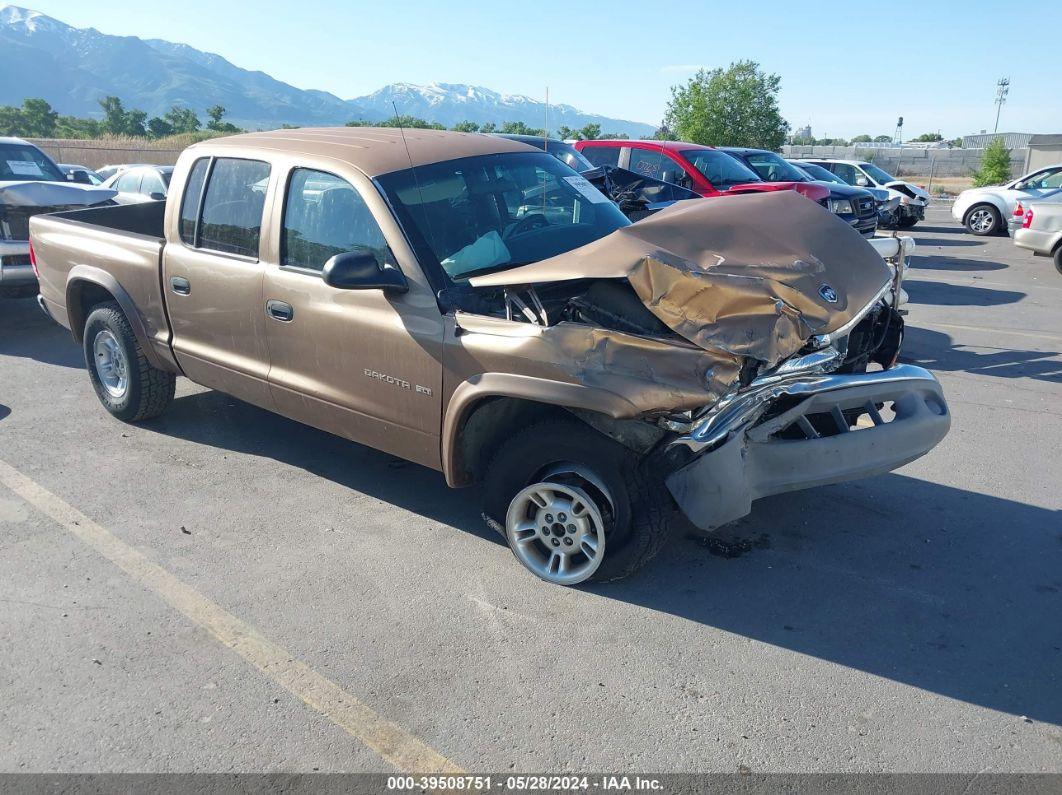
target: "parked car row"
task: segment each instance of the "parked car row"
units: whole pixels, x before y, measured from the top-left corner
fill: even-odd
[[[164,200],[36,215],[30,221],[31,257],[40,279],[39,304],[81,344],[91,383],[103,408],[122,421],[139,422],[166,411],[180,375],[272,411],[440,471],[453,488],[480,483],[483,515],[526,569],[547,582],[563,585],[620,578],[639,568],[663,546],[675,507],[705,533],[744,516],[758,497],[888,472],[930,451],[949,430],[950,414],[939,382],[925,369],[897,363],[905,326],[898,309],[909,237],[868,240],[829,203],[843,194],[753,154],[676,144],[642,148],[625,141],[621,163],[593,162],[605,146],[583,146],[575,155],[561,146],[447,131],[338,128],[243,134],[197,143],[181,153]]]

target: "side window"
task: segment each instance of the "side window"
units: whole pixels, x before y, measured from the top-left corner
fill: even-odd
[[[185,243],[194,246],[202,190],[209,163],[209,158],[201,158],[194,163],[188,178],[182,199],[179,228],[180,239]]]
[[[1042,181],[1042,188],[1057,188],[1062,187],[1062,168],[1048,173]]]
[[[833,163],[828,165],[831,170],[847,183],[855,186],[858,175],[855,167],[848,164],[838,163]]]
[[[151,170],[144,172],[140,190],[141,193],[149,195],[154,194],[165,194],[166,189],[162,179],[157,172]]]
[[[371,212],[359,193],[346,181],[329,173],[301,168],[292,172],[285,199],[281,260],[282,266],[297,267],[320,271],[328,259],[337,254],[362,249],[370,249],[381,263],[386,259],[387,243]]]
[[[218,158],[214,163],[202,202],[198,233],[198,247],[215,251],[251,257],[258,257],[264,203],[270,170],[270,165],[262,161],[227,158]]]
[[[629,170],[644,176],[680,185],[684,182],[685,172],[682,166],[662,152],[633,148],[631,150]]]
[[[130,193],[139,193],[142,175],[140,170],[135,169],[126,172],[120,176],[116,182],[115,189],[121,192]]]
[[[588,146],[580,151],[595,167],[606,165],[615,166],[619,164],[620,147],[596,146]]]

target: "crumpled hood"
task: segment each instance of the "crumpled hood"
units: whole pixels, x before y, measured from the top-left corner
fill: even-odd
[[[886,263],[856,231],[816,204],[790,190],[718,199],[682,202],[590,244],[543,261],[470,279],[472,287],[534,284],[592,278],[626,278],[649,310],[672,330],[704,350],[755,358],[771,368],[800,350],[812,335],[830,332],[846,324],[877,295],[892,277]]]
[[[26,181],[0,181],[0,204],[11,206],[30,207],[48,207],[97,204],[117,196],[117,191],[111,189],[74,183],[38,181]]]

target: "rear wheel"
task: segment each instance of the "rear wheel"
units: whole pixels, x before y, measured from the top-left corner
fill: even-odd
[[[1061,245],[1055,249],[1053,253],[1053,261],[1056,269],[1061,276],[1062,274],[1062,245]]]
[[[85,360],[93,386],[100,401],[111,414],[125,422],[134,422],[158,416],[168,407],[175,394],[175,374],[155,368],[145,357],[126,317],[117,303],[109,302],[97,306],[91,311],[86,322],[83,341]]]
[[[667,538],[668,520],[672,505],[663,483],[653,476],[635,453],[576,420],[548,420],[527,428],[505,441],[494,455],[485,478],[485,515],[503,534],[517,560],[542,580],[564,585],[621,579],[645,565],[662,547]]]
[[[1001,228],[1001,219],[999,211],[993,205],[981,204],[973,207],[967,212],[964,223],[968,231],[975,235],[984,236],[995,234]]]

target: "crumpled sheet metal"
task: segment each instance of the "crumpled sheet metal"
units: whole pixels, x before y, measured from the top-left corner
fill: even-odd
[[[90,205],[105,201],[117,195],[117,190],[74,183],[66,183],[28,180],[26,181],[8,181],[0,182],[0,204],[5,204],[10,206],[49,207],[61,206]]]
[[[629,410],[616,416],[632,416],[651,411],[684,411],[708,405],[725,392],[738,376],[741,365],[740,358],[704,351],[690,345],[617,332],[576,323],[563,322],[549,328],[458,312],[456,322],[462,333],[453,338],[453,347],[445,354],[450,367],[462,381],[481,373],[504,372],[597,388],[620,397]]]
[[[856,231],[810,200],[790,190],[778,192],[682,202],[586,246],[537,263],[470,279],[471,286],[531,284],[590,278],[626,278],[648,308],[664,323],[698,347],[724,356],[749,356],[772,368],[802,348],[808,337],[842,327],[891,279],[888,265]],[[826,299],[833,291],[837,302]]]

